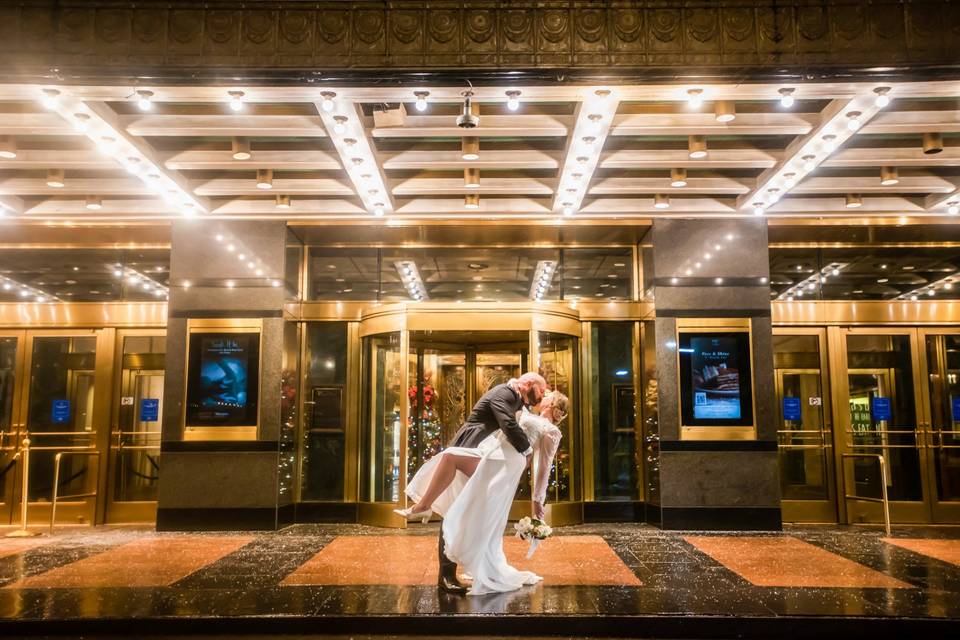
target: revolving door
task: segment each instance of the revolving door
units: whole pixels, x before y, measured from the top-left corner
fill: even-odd
[[[497,305],[495,309],[464,309],[422,304],[412,308],[402,305],[379,310],[361,322],[363,397],[362,409],[359,519],[363,523],[401,528],[406,524],[391,511],[399,506],[406,506],[405,485],[421,465],[448,445],[477,400],[490,388],[532,369],[545,376],[551,389],[559,389],[571,399],[572,412],[560,426],[564,436],[552,469],[548,497],[548,520],[557,525],[582,522],[582,508],[577,451],[580,445],[579,413],[577,409],[579,320],[568,307],[557,313],[543,313],[541,305]],[[519,485],[511,513],[511,519],[530,514],[530,472]]]

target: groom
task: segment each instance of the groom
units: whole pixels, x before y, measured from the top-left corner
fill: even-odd
[[[524,406],[532,407],[540,403],[546,389],[546,380],[537,373],[527,372],[517,378],[493,387],[477,401],[466,421],[455,435],[449,446],[476,447],[494,431],[500,429],[514,448],[526,457],[533,453],[528,439],[516,419],[517,412]],[[468,587],[459,581],[456,574],[456,565],[445,556],[442,526],[439,538],[439,566],[438,587],[447,593],[464,594]]]

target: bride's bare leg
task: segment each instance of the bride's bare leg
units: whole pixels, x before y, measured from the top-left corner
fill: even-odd
[[[453,481],[458,471],[469,477],[473,475],[481,458],[470,456],[461,456],[450,454],[443,454],[441,459],[438,463],[427,489],[417,504],[413,508],[414,513],[430,508],[436,499]]]

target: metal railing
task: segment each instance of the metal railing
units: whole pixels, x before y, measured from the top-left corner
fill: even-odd
[[[61,462],[64,456],[92,456],[96,458],[97,462],[97,472],[99,475],[101,452],[97,450],[87,451],[71,450],[73,451],[60,451],[55,457],[54,482],[53,480],[50,526],[50,533],[54,533],[56,510],[58,499],[59,478]],[[96,487],[92,492],[63,496],[59,496],[59,499],[70,499],[96,497],[97,493]],[[93,524],[93,519],[91,519],[91,527]]]
[[[5,537],[32,537],[40,533],[28,531],[27,526],[28,504],[29,461],[30,443],[29,437],[25,437],[22,443],[21,448],[17,450],[13,457],[14,460],[19,459],[22,467],[22,489],[21,512],[21,521],[20,528],[9,533]]]
[[[888,494],[887,490],[885,461],[883,456],[879,454],[851,453],[841,453],[843,459],[856,458],[876,459],[879,463],[880,475],[880,482],[882,490],[882,498],[874,498],[847,494],[846,489],[846,476],[845,471],[841,474],[845,500],[855,500],[871,502],[878,502],[883,504],[885,527],[888,538],[891,534],[891,529]]]

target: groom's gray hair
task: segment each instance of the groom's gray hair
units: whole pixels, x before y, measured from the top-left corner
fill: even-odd
[[[508,383],[512,386],[517,383],[534,384],[545,389],[547,385],[546,381],[540,374],[533,372],[526,372],[519,377],[510,379]]]

